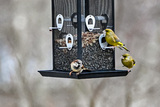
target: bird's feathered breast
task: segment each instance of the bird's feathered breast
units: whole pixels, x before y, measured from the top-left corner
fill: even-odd
[[[108,44],[109,42],[109,44],[114,46],[118,45],[119,40],[120,41],[118,37],[112,32],[108,32],[107,34],[106,32],[106,37],[105,38]]]
[[[135,62],[131,56],[127,56],[127,57],[121,60],[124,66],[129,67],[127,68],[132,68],[134,66],[134,62]]]

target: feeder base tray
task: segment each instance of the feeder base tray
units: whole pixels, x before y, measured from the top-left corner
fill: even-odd
[[[42,76],[53,77],[67,78],[80,79],[84,79],[95,78],[110,77],[124,76],[128,75],[128,70],[116,70],[100,71],[84,71],[78,75],[77,76],[75,72],[74,71],[70,77],[69,74],[70,71],[63,71],[47,70],[41,70],[43,71],[38,71]]]

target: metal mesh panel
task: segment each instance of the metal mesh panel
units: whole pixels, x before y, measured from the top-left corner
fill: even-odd
[[[55,42],[54,40],[55,45],[54,50],[55,54],[54,57],[55,63],[54,65],[56,70],[65,70],[69,71],[70,69],[70,63],[77,58],[77,49],[75,39],[76,41],[76,36],[74,36],[77,32],[76,28],[73,27],[71,21],[70,22],[71,18],[71,15],[77,11],[76,4],[77,6],[77,0],[54,0],[54,19],[56,19],[56,17],[58,14],[62,14],[64,18],[65,19],[63,20],[68,19],[68,21],[64,21],[63,29],[61,31],[55,30],[54,29],[54,34]],[[66,47],[65,38],[68,33],[72,34],[74,37],[74,47],[70,51],[67,49],[59,49],[59,47]]]
[[[114,69],[114,50],[110,49],[102,50],[100,47],[98,39],[99,35],[103,32],[102,31],[106,28],[102,29],[103,28],[100,22],[100,20],[96,20],[96,23],[95,28],[100,28],[99,30],[93,30],[93,33],[85,32],[85,34],[91,35],[89,45],[84,46],[83,49],[83,57],[82,57],[84,64],[88,69],[95,70],[105,70]],[[88,12],[89,15],[93,15],[95,17],[100,16],[106,14],[108,17],[108,23],[106,27],[113,28],[113,14],[114,14],[112,10],[112,0],[89,0],[89,5],[87,9],[86,7],[86,10],[89,9]],[[88,41],[83,41],[86,42]],[[96,36],[97,34],[98,36]]]

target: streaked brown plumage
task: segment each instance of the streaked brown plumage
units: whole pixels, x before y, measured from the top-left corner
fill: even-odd
[[[76,75],[79,75],[84,69],[84,67],[81,60],[77,59],[78,60],[74,60],[71,64],[71,68],[72,70],[69,74],[71,77],[72,72],[76,72]]]

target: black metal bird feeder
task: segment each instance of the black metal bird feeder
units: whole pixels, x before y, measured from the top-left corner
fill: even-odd
[[[102,31],[107,28],[114,30],[114,0],[52,0],[52,27],[48,28],[52,31],[53,61],[53,70],[45,70],[37,71],[43,76],[53,77],[72,78],[78,79],[95,78],[106,77],[125,76],[128,74],[128,70],[115,70],[115,49],[109,47],[105,40],[105,36]],[[71,72],[70,63],[77,59],[81,59],[84,66],[89,70],[85,70],[77,76],[75,72],[70,77],[69,74],[70,70]]]

